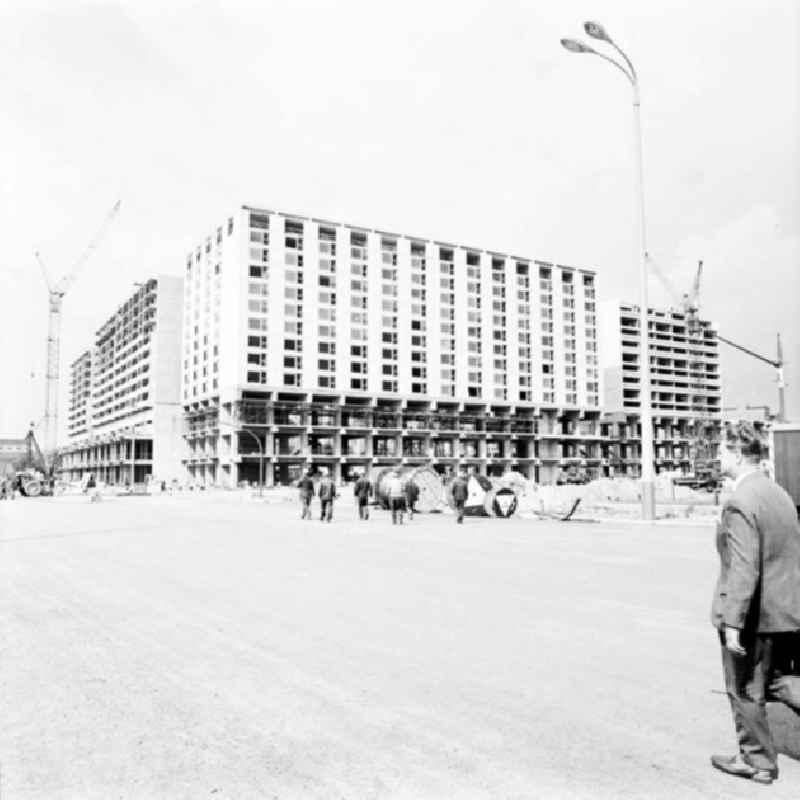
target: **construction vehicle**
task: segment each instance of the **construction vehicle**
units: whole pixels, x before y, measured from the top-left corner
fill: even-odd
[[[45,459],[35,439],[34,433],[31,429],[25,437],[25,452],[13,463],[13,484],[23,497],[34,497],[42,495],[49,495],[53,493],[53,483],[52,476],[48,477]]]
[[[43,440],[45,459],[49,471],[52,471],[52,460],[55,454],[58,431],[58,402],[61,312],[64,296],[104,236],[111,222],[120,209],[121,201],[117,200],[95,236],[68,273],[53,286],[44,263],[38,250],[35,255],[43,273],[47,287],[49,312],[48,319],[45,409],[43,426],[44,430]]]

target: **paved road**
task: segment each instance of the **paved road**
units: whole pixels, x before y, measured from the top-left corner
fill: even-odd
[[[719,661],[708,613],[715,566],[711,528],[468,520],[462,528],[446,516],[421,517],[408,525],[392,528],[383,512],[359,524],[350,505],[337,507],[334,523],[300,522],[293,506],[244,503],[223,497],[122,498],[89,505],[84,498],[0,503],[0,674],[2,701],[0,796],[3,800],[145,798],[614,798],[748,798],[765,791],[775,800],[799,797],[800,763],[783,758],[781,779],[769,789],[715,773],[707,764],[711,752],[732,752],[734,742]]]

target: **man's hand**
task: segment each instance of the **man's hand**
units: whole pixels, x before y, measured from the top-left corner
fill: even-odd
[[[746,650],[740,645],[740,633],[739,629],[728,626],[724,626],[724,640],[726,649],[731,652],[737,655],[742,656],[746,655]]]

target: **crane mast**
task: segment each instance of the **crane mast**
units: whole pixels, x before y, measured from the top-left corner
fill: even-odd
[[[45,380],[45,410],[43,423],[44,429],[43,444],[47,460],[51,459],[56,448],[58,411],[58,397],[60,358],[60,334],[63,293],[49,289],[48,310],[47,356]]]

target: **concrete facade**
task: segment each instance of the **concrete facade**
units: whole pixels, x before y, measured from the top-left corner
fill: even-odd
[[[72,365],[69,442],[62,451],[60,473],[66,480],[79,480],[88,472],[94,473],[99,480],[114,484],[139,483],[151,480],[182,481],[185,476],[183,465],[182,410],[180,399],[180,348],[182,321],[183,278],[171,276],[158,276],[142,284],[97,331],[93,348],[81,355]],[[92,389],[87,397],[87,385]]]
[[[600,470],[600,397],[594,272],[510,255],[324,220],[243,206],[187,255],[185,264],[182,401],[186,419],[187,467],[191,481],[228,485],[258,481],[261,462],[266,484],[291,482],[310,466],[327,467],[338,480],[383,464],[429,464],[442,473],[469,466],[486,475],[515,469],[544,482],[552,482],[562,467],[578,459],[592,473]]]
[[[682,310],[650,308],[648,314],[655,471],[704,472],[711,468],[717,456],[722,410],[722,396],[718,342],[714,326],[704,319],[691,324]],[[608,467],[608,474],[639,477],[641,473],[641,428],[639,419],[641,366],[640,353],[640,306],[612,300],[601,307],[600,337],[604,404],[603,430],[607,438],[603,446],[604,462]]]

